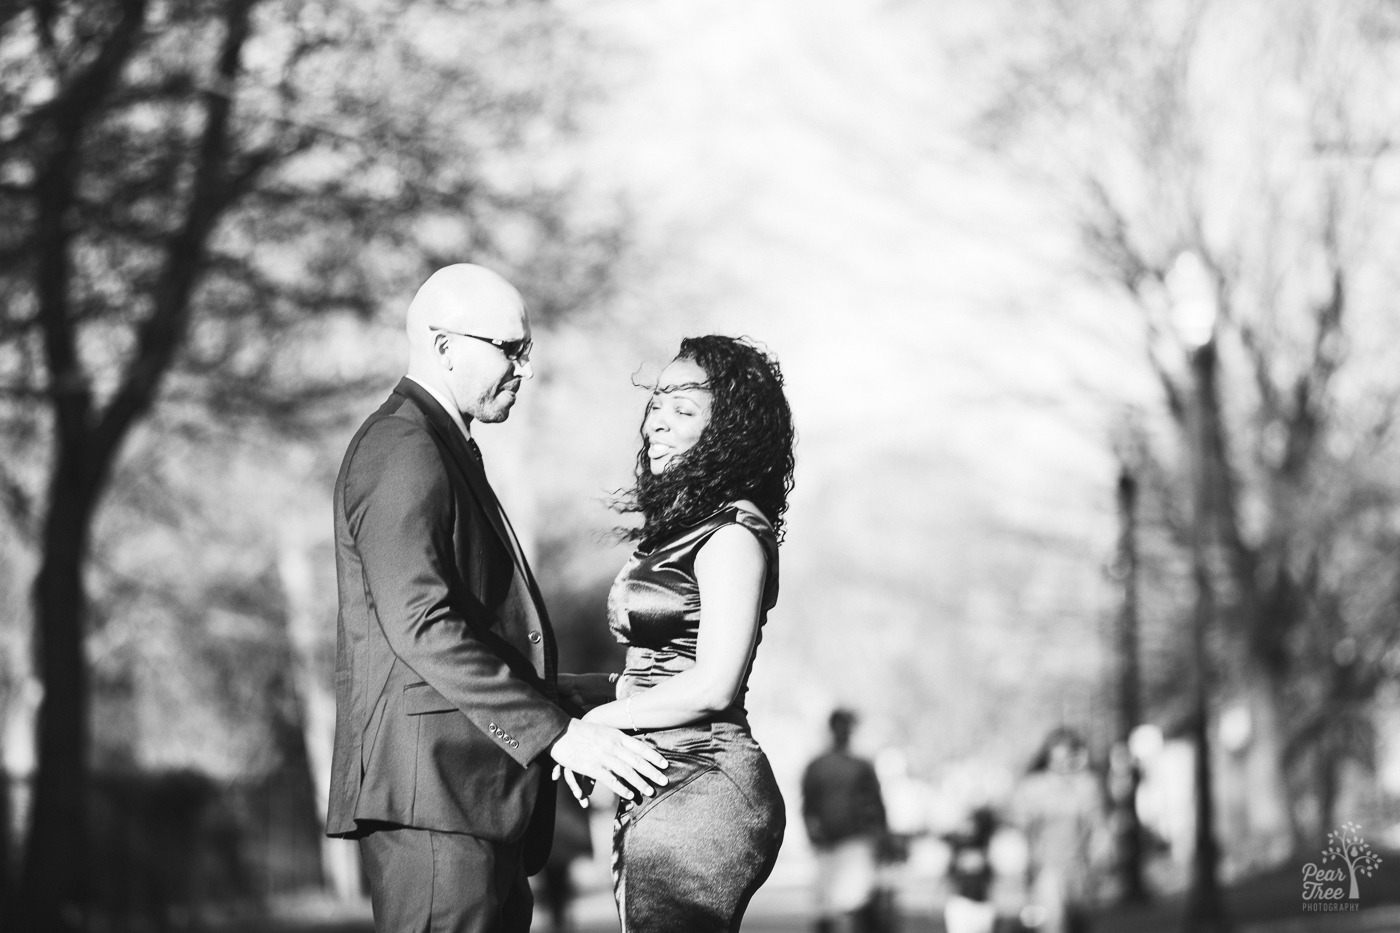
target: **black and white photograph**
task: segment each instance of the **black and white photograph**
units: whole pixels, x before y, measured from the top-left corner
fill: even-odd
[[[0,931],[21,933],[1364,933],[1400,930],[1400,1],[1371,0],[9,0],[0,4]]]

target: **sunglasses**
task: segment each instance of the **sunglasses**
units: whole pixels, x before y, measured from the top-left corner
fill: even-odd
[[[513,363],[524,363],[528,362],[532,348],[532,342],[528,337],[515,340],[504,340],[456,331],[440,327],[430,327],[431,331],[466,337],[488,343],[501,350],[507,360]]]

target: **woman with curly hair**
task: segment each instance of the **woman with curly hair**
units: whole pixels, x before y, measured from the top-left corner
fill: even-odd
[[[625,933],[737,930],[750,899],[772,870],[784,833],[784,804],[767,759],[750,732],[743,700],[761,630],[778,593],[778,548],[793,475],[794,429],[777,361],[747,341],[717,335],[684,339],[677,357],[663,370],[645,411],[635,485],[618,507],[642,515],[642,525],[627,534],[639,544],[615,581],[609,597],[609,623],[617,639],[628,646],[625,670],[616,682],[616,699],[590,710],[584,718],[638,734],[666,756],[668,784],[653,797],[620,801],[615,830],[613,865],[615,895]]]

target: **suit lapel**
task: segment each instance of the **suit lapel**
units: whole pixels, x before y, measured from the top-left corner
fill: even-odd
[[[528,611],[535,617],[541,630],[546,634],[543,646],[547,681],[551,684],[555,682],[555,673],[557,669],[557,647],[553,638],[552,627],[541,592],[511,526],[507,530],[511,536],[513,553],[517,554],[517,566],[520,571],[520,579],[524,583],[526,591],[523,595]],[[506,524],[510,526],[509,518],[501,509],[501,514]]]
[[[455,464],[467,481],[467,485],[482,507],[482,511],[503,545],[517,563],[516,550],[502,519],[503,512],[482,468],[468,448],[465,439],[443,407],[417,383],[404,377],[394,391],[407,396],[423,411],[433,429],[448,448]]]
[[[537,619],[545,635],[543,644],[547,682],[552,684],[557,666],[556,648],[551,627],[540,590],[505,514],[480,464],[467,446],[466,440],[442,405],[417,383],[405,376],[396,387],[395,391],[410,398],[424,414],[432,428],[449,449],[454,462],[491,526],[515,564],[526,591],[523,595],[524,610]]]

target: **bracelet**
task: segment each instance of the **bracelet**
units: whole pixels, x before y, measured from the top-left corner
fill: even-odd
[[[633,695],[629,695],[625,704],[625,708],[633,731],[640,731],[635,721],[631,707],[632,700],[636,697],[634,693]]]

